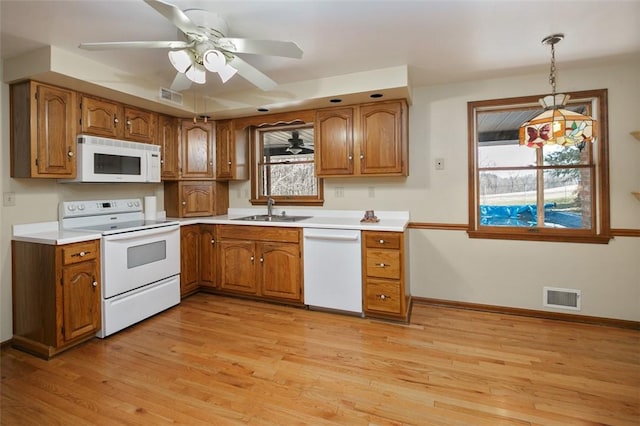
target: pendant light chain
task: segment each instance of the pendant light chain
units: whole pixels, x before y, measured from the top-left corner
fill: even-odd
[[[556,74],[555,51],[555,42],[551,40],[551,61],[550,70],[549,83],[551,84],[552,88],[552,95],[556,95]]]

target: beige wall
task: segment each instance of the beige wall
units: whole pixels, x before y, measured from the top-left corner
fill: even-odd
[[[470,239],[462,231],[411,230],[411,290],[415,296],[542,310],[542,286],[550,286],[582,289],[582,315],[586,315],[640,321],[640,238],[618,237],[606,245],[574,244]],[[414,89],[410,116],[410,174],[408,178],[380,179],[325,179],[325,208],[332,209],[410,210],[412,221],[463,224],[467,222],[467,146],[466,105],[467,101],[536,94],[548,91],[547,74],[533,75]],[[629,192],[640,190],[640,143],[629,135],[630,131],[639,129],[640,93],[640,59],[628,62],[580,70],[559,70],[559,89],[566,91],[609,88],[612,227],[617,228],[640,229],[640,204]],[[61,200],[136,197],[158,194],[160,206],[163,199],[161,185],[64,185],[48,180],[10,179],[9,172],[8,86],[3,84],[0,89],[1,148],[0,183],[2,190],[16,192],[16,207],[0,207],[1,232],[0,249],[0,341],[11,339],[11,271],[10,252],[11,224],[57,220],[57,205]],[[231,183],[230,207],[246,207],[249,183]],[[445,170],[435,171],[433,165],[434,158],[445,158]],[[335,198],[335,187],[344,187],[344,198]],[[368,196],[372,187],[376,197]]]

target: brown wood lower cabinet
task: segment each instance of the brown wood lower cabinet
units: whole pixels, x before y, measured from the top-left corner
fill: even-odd
[[[261,297],[268,299],[297,303],[302,303],[302,257],[300,243],[301,228],[287,228],[252,226],[223,225],[218,228],[219,272],[219,289],[223,291]]]
[[[363,253],[362,257],[363,267],[363,290],[364,311],[366,316],[397,320],[408,321],[410,306],[409,287],[406,274],[408,258],[407,254],[408,240],[406,233],[390,232],[363,231],[362,236]]]
[[[12,345],[46,359],[50,358],[60,352],[95,336],[101,325],[101,301],[99,240],[57,246],[19,241],[13,240],[12,245],[13,301],[13,334]]]

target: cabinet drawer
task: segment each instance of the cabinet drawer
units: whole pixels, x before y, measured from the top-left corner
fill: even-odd
[[[395,279],[400,279],[400,252],[396,250],[370,249],[366,253],[366,276]]]
[[[98,244],[98,240],[97,240],[87,242],[67,245],[62,247],[62,253],[63,265],[67,265],[94,259],[98,258],[98,252],[99,248]]]
[[[375,248],[396,249],[400,249],[401,240],[401,234],[389,232],[365,232],[365,246],[368,248]]]
[[[400,291],[401,287],[399,281],[366,280],[365,289],[365,310],[370,310],[393,314],[401,314],[402,300],[403,296]]]

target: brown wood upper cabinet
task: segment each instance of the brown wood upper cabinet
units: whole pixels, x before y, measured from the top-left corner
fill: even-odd
[[[28,81],[11,85],[10,94],[10,136],[11,164],[10,171],[11,177],[22,178],[30,177],[41,178],[74,178],[76,174],[76,163],[75,159],[76,149],[76,92],[32,81]]]
[[[406,100],[394,100],[346,107],[317,110],[315,117],[315,130],[316,134],[315,149],[317,175],[323,177],[348,176],[408,176],[408,110]]]
[[[145,143],[155,143],[157,127],[157,113],[140,109],[113,101],[82,94],[80,98],[80,108],[81,112],[80,129],[81,133],[128,140]]]
[[[161,180],[176,180],[180,178],[179,137],[179,129],[180,123],[177,118],[160,114],[158,117],[158,136],[156,140],[160,146],[161,158]]]
[[[181,152],[180,161],[180,179],[214,179],[214,153],[213,149],[214,139],[214,126],[212,122],[205,123],[200,121],[195,123],[191,120],[183,120],[181,124],[180,139]]]
[[[228,182],[223,182],[210,180],[208,181],[165,181],[164,186],[165,209],[168,217],[199,217],[226,214],[228,209]]]
[[[223,180],[247,180],[249,176],[248,151],[248,138],[246,129],[237,129],[233,120],[220,120],[216,122],[216,139],[215,143],[216,167],[216,179]]]

